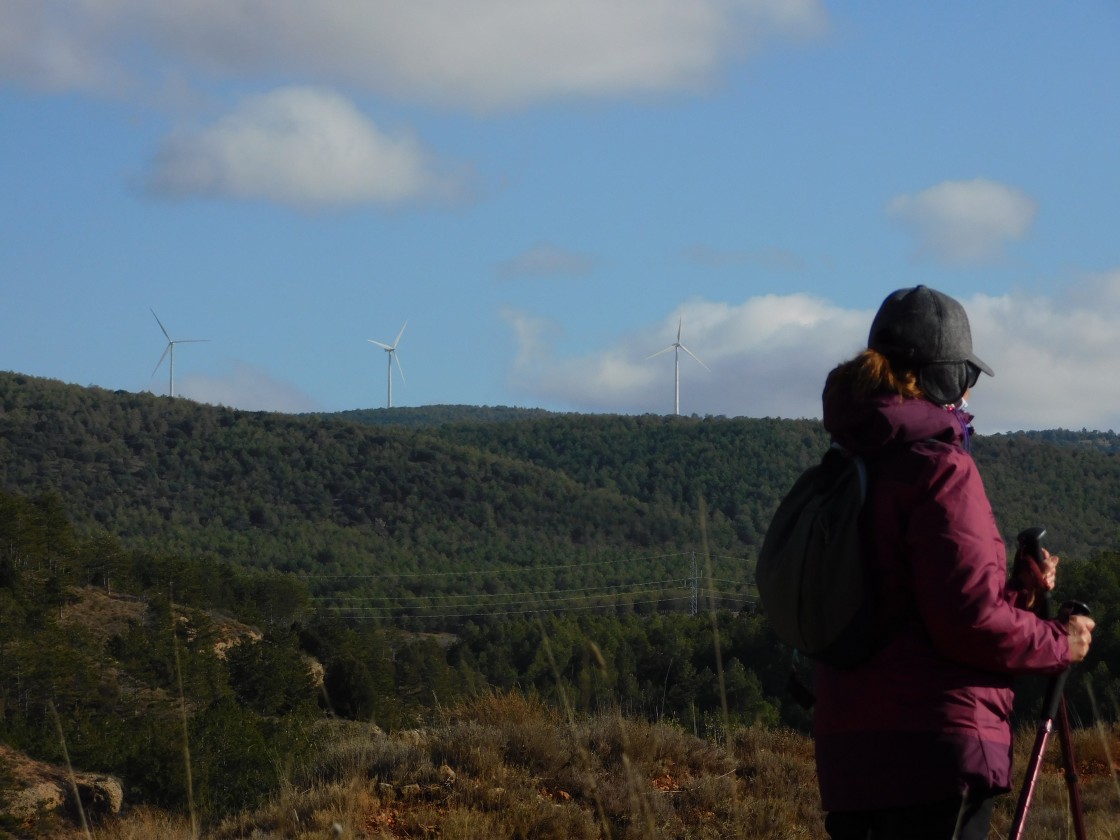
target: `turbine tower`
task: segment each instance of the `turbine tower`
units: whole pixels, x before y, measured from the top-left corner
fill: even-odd
[[[394,342],[390,345],[371,339],[367,340],[368,342],[378,346],[387,352],[388,356],[388,388],[387,407],[392,408],[392,370],[394,358],[396,358],[397,365],[402,381],[405,381],[404,373],[397,355],[397,347],[403,333],[407,324],[407,319],[398,333]]]
[[[163,362],[164,358],[169,358],[169,368],[170,372],[169,387],[169,396],[174,398],[174,349],[176,344],[183,343],[196,343],[209,341],[206,339],[185,339],[173,340],[156,314],[153,309],[150,309],[156,321],[168,342],[162,355],[153,371],[152,376],[154,376]]]
[[[675,359],[674,388],[675,394],[674,413],[679,416],[680,412],[679,387],[679,352],[682,350],[692,357],[706,369],[710,370],[706,364],[690,350],[681,343],[681,332],[683,321],[683,316],[678,323],[677,339],[674,343],[663,349],[647,357],[647,359],[660,355],[670,350],[674,351]]]

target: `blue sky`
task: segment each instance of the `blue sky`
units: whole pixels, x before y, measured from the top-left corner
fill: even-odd
[[[981,432],[1036,428],[1120,429],[1120,244],[1115,220],[1120,218],[1120,7],[1115,2],[919,3],[792,0],[290,0],[0,0],[0,369],[114,389],[168,393],[166,343],[152,309],[174,339],[207,339],[175,347],[175,391],[183,397],[252,410],[334,411],[386,405],[386,353],[368,340],[391,343],[405,323],[393,383],[393,405],[463,404],[529,406],[562,411],[665,414],[674,411],[674,353],[648,357],[680,339],[704,364],[680,354],[680,411],[688,415],[819,417],[819,391],[826,371],[862,348],[873,311],[891,289],[923,283],[957,296],[970,312],[977,352],[997,371],[970,399]]]

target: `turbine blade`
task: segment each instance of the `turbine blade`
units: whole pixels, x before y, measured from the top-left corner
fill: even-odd
[[[405,382],[405,376],[400,362],[399,355],[399,351],[395,351],[391,354],[396,362],[402,381],[402,383]]]
[[[693,358],[699,363],[706,369],[710,371],[710,368],[697,356],[685,346],[681,343],[680,348]]]
[[[407,319],[402,326],[395,339],[392,346],[395,348],[399,342],[408,323]]]
[[[389,345],[383,343],[375,340],[369,339],[368,342],[373,344],[387,351],[392,351],[394,348]]]
[[[646,357],[648,359],[653,358],[676,348],[679,345],[673,344]]]
[[[164,350],[152,373],[152,377],[158,371],[164,360],[172,348],[173,344],[170,340]]]
[[[677,340],[677,344],[680,344],[681,334],[683,323],[683,316],[679,318],[678,325]]]
[[[171,342],[171,338],[164,326],[154,311],[154,309],[150,309],[161,330],[169,342]]]

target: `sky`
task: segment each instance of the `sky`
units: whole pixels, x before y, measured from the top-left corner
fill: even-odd
[[[829,369],[862,350],[877,305],[894,289],[925,284],[958,298],[969,311],[976,353],[995,370],[969,396],[978,433],[1054,428],[1120,430],[1120,95],[1120,5],[1113,0],[1009,3],[785,0],[24,0],[0,0],[0,369],[114,390],[170,392],[169,338],[173,340],[175,395],[247,410],[326,412],[387,406],[390,353],[371,341],[397,345],[392,371],[392,405],[502,405],[587,413],[672,414],[678,355],[680,413],[699,416],[820,417],[820,388]]]

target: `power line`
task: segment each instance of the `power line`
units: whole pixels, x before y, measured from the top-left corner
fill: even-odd
[[[498,617],[606,609],[652,604],[674,603],[693,600],[691,595],[669,597],[668,593],[675,590],[670,586],[667,593],[661,597],[645,600],[629,600],[627,596],[644,594],[636,591],[598,595],[581,595],[540,602],[516,602],[489,605],[473,604],[418,604],[413,607],[363,606],[341,606],[335,609],[335,614],[347,618],[389,619],[398,618],[429,620],[480,617]],[[697,591],[710,605],[718,604],[740,608],[753,605],[756,599],[747,596],[705,588]],[[439,606],[469,610],[465,612],[426,612]],[[649,582],[640,586],[656,585],[661,582]],[[574,604],[569,602],[592,602]]]
[[[670,584],[690,582],[685,578],[675,578],[656,581],[616,584],[600,586],[528,591],[518,591],[491,593],[473,593],[391,596],[366,596],[343,594],[317,596],[311,599],[318,602],[377,602],[381,601],[394,602],[403,602],[424,600],[429,601],[440,601],[469,598],[513,598],[538,595],[552,595],[559,593],[591,592],[615,590],[631,587],[641,587],[661,585],[670,588]]]
[[[394,578],[432,578],[465,577],[480,575],[537,575],[541,572],[563,569],[585,569],[596,566],[613,566],[618,563],[632,563],[651,560],[662,560],[675,557],[687,557],[687,553],[679,551],[668,554],[653,554],[649,557],[621,557],[615,560],[600,560],[584,563],[568,563],[561,566],[508,566],[485,569],[460,569],[455,571],[373,572],[363,575],[314,575],[314,573],[297,573],[297,577],[319,580],[353,579],[358,580]]]
[[[397,595],[366,595],[343,592],[313,597],[320,607],[346,618],[380,620],[402,619],[427,621],[613,609],[654,604],[671,604],[689,600],[693,615],[697,613],[701,598],[708,604],[738,609],[753,604],[756,600],[740,590],[754,588],[748,579],[709,578],[700,576],[695,552],[672,552],[636,558],[624,557],[587,562],[526,567],[492,567],[433,572],[392,572],[361,574],[309,574],[300,576],[308,579],[349,581],[376,580],[385,582],[424,579],[498,577],[531,573],[543,576],[564,571],[646,563],[687,558],[692,576],[688,578],[670,578],[588,586],[494,592],[462,592]],[[649,600],[632,600],[654,587],[661,587],[664,596]],[[716,554],[707,559],[732,560],[745,566],[744,558]],[[718,584],[736,587],[738,591],[726,592],[711,588]],[[666,597],[683,589],[688,595]]]
[[[565,602],[587,600],[606,597],[623,597],[628,594],[646,594],[637,592],[618,592],[614,593],[604,592],[600,594],[584,594],[567,597],[555,597],[539,602],[542,606],[550,604]],[[394,608],[386,606],[356,606],[350,607],[344,604],[339,605],[339,609],[348,609],[358,611],[369,611],[380,610],[387,611]],[[683,587],[664,586],[664,582],[654,581],[655,582],[621,585],[635,588],[639,587],[662,586],[668,591],[678,591]],[[449,604],[450,607],[481,607],[481,604]],[[535,605],[537,601],[519,601],[511,596],[510,603],[523,603]],[[417,603],[415,609],[425,609],[429,606],[440,606]],[[557,590],[553,595],[562,594],[569,590]],[[425,599],[417,598],[413,601],[420,602]],[[500,604],[497,606],[508,606],[508,604]],[[679,582],[686,582],[681,578]]]
[[[625,563],[636,563],[691,556],[691,552],[675,552],[636,557],[620,557],[616,559],[573,564],[524,566],[519,567],[503,566],[478,569],[468,569],[434,572],[387,572],[365,573],[332,574],[294,573],[299,577],[309,579],[388,579],[444,577],[465,577],[487,575],[541,573],[558,570],[587,568]],[[712,555],[712,559],[724,559],[745,562],[744,558],[727,555]]]
[[[515,615],[532,615],[546,613],[558,613],[597,609],[605,609],[622,606],[634,606],[677,602],[690,600],[690,595],[672,598],[660,598],[646,601],[618,602],[611,604],[595,604],[580,606],[572,606],[549,609],[542,608],[484,612],[432,614],[426,615],[406,614],[399,616],[411,619],[429,620],[457,618],[492,617],[503,617]],[[391,616],[378,616],[361,614],[339,613],[340,617],[363,618],[382,618]]]

